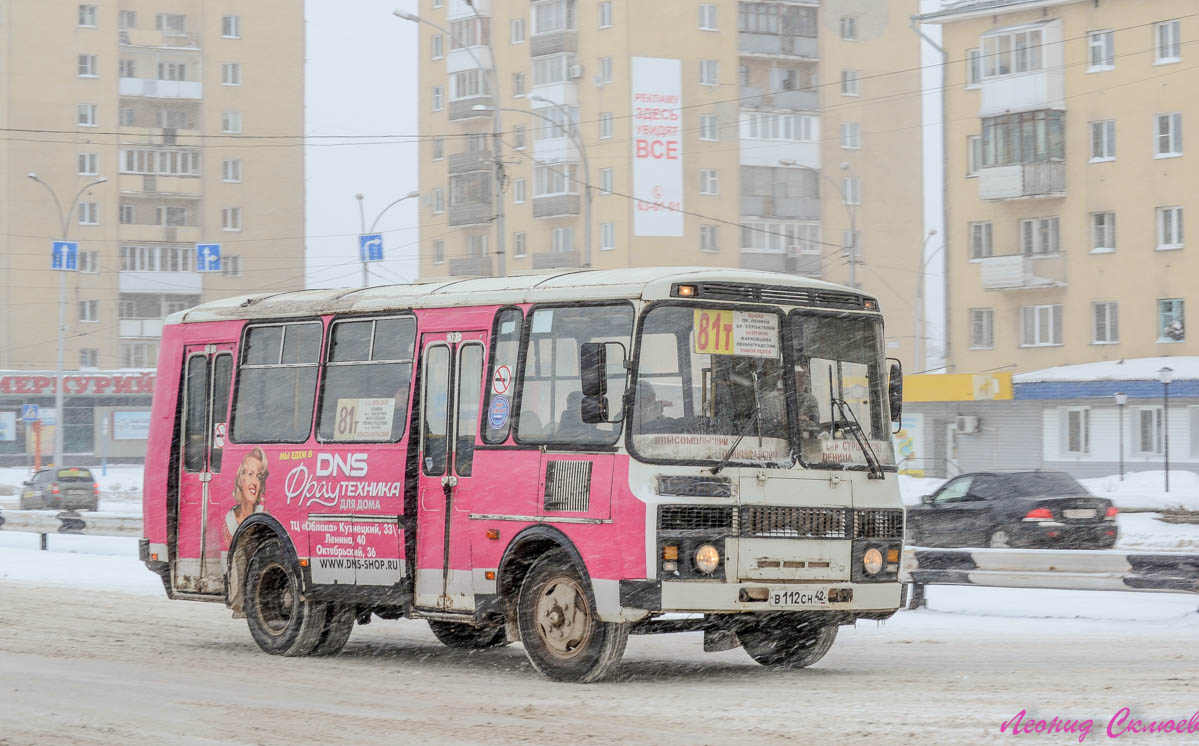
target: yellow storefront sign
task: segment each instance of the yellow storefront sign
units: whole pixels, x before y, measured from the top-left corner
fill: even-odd
[[[904,376],[904,402],[912,402],[987,401],[992,400],[1009,400],[1013,399],[1012,375],[1009,371],[996,373],[966,374],[929,374]]]

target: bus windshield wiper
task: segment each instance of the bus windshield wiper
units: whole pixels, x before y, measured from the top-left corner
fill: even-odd
[[[884,479],[884,474],[881,464],[852,408],[844,399],[830,397],[831,402],[836,406],[840,413],[845,427],[850,431],[867,461],[871,479]]]
[[[719,473],[728,463],[732,457],[736,449],[744,438],[759,421],[761,408],[758,393],[758,373],[755,369],[752,373],[752,381],[754,393],[754,401],[755,407],[752,415],[719,463],[711,470],[714,475]],[[758,435],[761,441],[761,431],[759,426]]]

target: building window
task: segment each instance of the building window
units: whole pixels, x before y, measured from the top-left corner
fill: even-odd
[[[843,149],[861,149],[860,124],[855,122],[845,122],[840,124],[840,144]]]
[[[136,28],[136,11],[122,10],[118,14],[119,29],[131,29]]]
[[[440,86],[434,86],[431,93],[432,111],[436,112],[443,110],[444,89]]]
[[[600,171],[600,191],[601,195],[607,195],[612,193],[613,189],[613,168],[602,168]]]
[[[817,132],[817,118],[809,115],[758,112],[741,112],[742,137],[754,139],[787,140],[810,142],[815,140]]]
[[[746,252],[794,255],[801,254],[815,254],[821,252],[820,227],[817,223],[763,222],[748,222],[742,224],[741,233],[742,250]]]
[[[1114,252],[1116,248],[1116,236],[1115,231],[1116,225],[1114,212],[1100,212],[1091,214],[1092,249],[1090,253],[1107,253]]]
[[[1093,320],[1093,330],[1092,343],[1097,344],[1110,344],[1119,342],[1118,325],[1118,302],[1096,302],[1092,304]]]
[[[994,344],[993,329],[993,308],[976,308],[971,310],[971,349],[992,349]]]
[[[719,250],[718,237],[718,230],[719,226],[710,224],[705,224],[700,226],[700,250],[708,252],[715,252]]]
[[[468,237],[468,256],[475,257],[483,256],[487,254],[488,244],[488,235],[473,235]]]
[[[451,74],[450,81],[451,85],[450,92],[450,100],[453,101],[482,96],[490,94],[490,76],[487,71],[475,69]]]
[[[982,76],[982,70],[981,49],[975,48],[966,50],[966,88],[977,88],[980,84]]]
[[[855,176],[846,176],[842,178],[842,189],[843,203],[847,205],[859,205],[861,202],[860,178]]]
[[[844,16],[840,18],[840,38],[843,40],[857,40],[857,21],[856,17],[848,16]]]
[[[608,56],[599,58],[599,73],[597,77],[597,83],[602,85],[611,83],[613,79],[612,57]]]
[[[444,39],[442,35],[438,34],[433,34],[430,39],[431,59],[436,60],[444,59]]]
[[[1022,306],[1021,311],[1022,330],[1021,341],[1022,346],[1043,346],[1060,345],[1062,337],[1062,306],[1058,304],[1048,305]]]
[[[241,85],[240,67],[240,63],[222,63],[222,85],[238,86]]]
[[[119,126],[135,126],[135,110],[131,107],[121,107],[119,110]]]
[[[510,21],[510,44],[517,44],[522,43],[526,40],[525,18],[518,18]]]
[[[181,81],[187,81],[187,65],[184,63],[158,63],[158,80]]]
[[[1027,256],[1034,255],[1054,254],[1060,252],[1059,233],[1059,217],[1052,217],[1025,219],[1020,221],[1020,237],[1022,253]]]
[[[123,204],[119,206],[119,222],[122,224],[135,224],[135,209],[133,205]]]
[[[1138,453],[1142,455],[1162,454],[1162,408],[1148,407],[1141,407],[1136,410],[1136,421],[1138,430],[1137,437],[1137,445]]]
[[[859,95],[858,76],[858,71],[854,70],[842,70],[840,74],[841,84],[841,95],[854,96]]]
[[[240,159],[233,159],[222,161],[222,177],[223,181],[232,183],[241,182],[241,163]]]
[[[184,150],[152,148],[121,148],[119,152],[118,167],[121,173],[200,176],[200,152],[193,150]]]
[[[119,62],[119,77],[123,79],[136,77],[136,70],[135,61],[130,59],[121,59]]]
[[[81,369],[98,368],[98,364],[99,350],[95,348],[80,348],[80,361],[79,366]]]
[[[242,117],[240,112],[234,111],[225,111],[222,115],[222,132],[236,134],[242,132]]]
[[[599,28],[603,29],[612,27],[613,23],[612,16],[612,6],[611,2],[606,1],[599,3],[599,8],[598,12],[599,16]]]
[[[716,195],[719,193],[718,184],[718,171],[714,169],[700,169],[700,194],[705,195]]]
[[[738,69],[738,76],[739,86],[744,87],[749,87],[751,83],[751,75],[750,68],[746,65],[740,65]]]
[[[513,179],[513,202],[516,204],[521,204],[527,202],[527,182],[525,178]]]
[[[1026,29],[983,36],[983,75],[987,78],[1038,71],[1043,69],[1043,56],[1042,52],[1043,38],[1042,29]]]
[[[601,112],[599,119],[599,137],[603,139],[613,138],[613,118],[611,112]]]
[[[1159,328],[1158,343],[1169,343],[1185,341],[1184,299],[1159,299],[1158,304]]]
[[[566,53],[540,56],[533,59],[533,87],[565,82],[571,79],[572,70],[575,66],[575,55]]]
[[[234,255],[223,255],[221,259],[222,275],[228,277],[240,277],[242,273],[240,267],[240,256]]]
[[[77,108],[77,124],[80,126],[96,126],[97,122],[96,108],[96,104],[79,104]]]
[[[716,114],[701,114],[699,130],[700,139],[706,141],[718,141],[719,137],[718,118]]]
[[[1094,72],[1114,69],[1114,51],[1113,32],[1109,30],[1092,32],[1088,33],[1089,53],[1089,71]]]
[[[573,251],[573,244],[574,228],[554,228],[552,232],[551,248],[554,253],[563,253]]]
[[[982,160],[982,137],[978,135],[967,136],[967,168],[966,177],[972,177],[977,176]]]
[[[996,166],[1064,159],[1064,112],[1056,110],[1038,111],[984,118],[982,125],[984,168]]]
[[[1155,24],[1155,37],[1156,57],[1155,64],[1161,64],[1179,62],[1181,57],[1180,24],[1179,20],[1172,20]]]
[[[610,222],[601,224],[601,241],[600,250],[605,251],[609,251],[614,250],[615,246],[614,242],[615,228],[615,224]]]
[[[222,16],[222,37],[225,38],[235,39],[240,38],[240,17],[235,15]]]
[[[79,315],[78,320],[81,322],[99,322],[98,309],[98,301],[94,300],[85,300],[78,302]]]
[[[699,15],[698,26],[700,30],[710,31],[714,31],[718,30],[717,17],[717,5],[713,4],[699,4]]]
[[[576,175],[577,165],[572,163],[562,163],[551,165],[534,167],[534,175],[535,179],[534,192],[535,197],[553,196],[563,194],[577,194]]]
[[[157,356],[157,344],[150,342],[127,342],[122,344],[122,355],[125,368],[150,368],[156,364]]]
[[[1089,453],[1089,408],[1080,407],[1078,408],[1067,408],[1060,410],[1062,414],[1062,453],[1068,455],[1084,455]]]
[[[99,273],[99,251],[78,251],[78,271],[84,273]]]
[[[1183,248],[1183,208],[1178,206],[1156,208],[1157,221],[1157,250],[1171,250]]]
[[[82,27],[96,27],[97,23],[97,8],[93,5],[78,5],[78,25]]]
[[[993,256],[992,229],[992,224],[989,220],[969,223],[970,239],[970,258],[976,260]]]
[[[96,71],[97,69],[97,59],[96,55],[88,54],[78,55],[78,77],[97,77]]]
[[[155,207],[156,220],[154,224],[169,227],[176,227],[188,225],[188,212],[186,207],[180,206]]]
[[[485,17],[472,17],[451,22],[449,32],[449,45],[451,50],[477,46],[487,46],[490,42],[490,19]]]
[[[242,213],[241,208],[222,208],[222,229],[226,231],[240,231],[242,228]]]
[[[98,174],[98,154],[94,153],[80,153],[78,156],[78,174],[92,176]]]
[[[442,264],[445,260],[445,255],[444,240],[437,240],[433,242],[433,260],[434,264]]]
[[[575,29],[575,20],[574,16],[575,0],[545,0],[532,4],[532,34],[534,35]]]
[[[444,212],[445,207],[444,200],[444,193],[442,188],[436,188],[432,190],[432,203],[431,207],[434,214],[438,214]]]
[[[1156,157],[1175,157],[1182,154],[1181,112],[1155,115],[1155,151]]]
[[[513,146],[515,150],[524,150],[527,146],[527,129],[525,125],[518,125],[513,128]]]
[[[519,72],[512,75],[512,81],[513,97],[522,97],[526,95],[526,72]]]
[[[99,223],[98,216],[98,203],[94,202],[80,202],[78,208],[78,221],[80,225],[96,225]]]
[[[701,60],[699,74],[701,85],[715,86],[719,84],[719,77],[718,72],[719,64],[718,60]]]
[[[524,232],[515,232],[513,235],[513,254],[514,258],[521,258],[527,256],[527,234]]]
[[[813,38],[817,37],[818,29],[817,18],[819,10],[815,7],[802,7],[789,3],[768,3],[744,2],[739,4],[738,31],[747,33],[800,36]]]
[[[1115,119],[1090,122],[1091,142],[1090,162],[1101,162],[1114,160],[1116,156],[1115,143]]]
[[[186,32],[186,16],[182,14],[174,14],[160,13],[156,15],[156,30],[169,34],[181,34]]]
[[[432,159],[436,161],[444,159],[444,138],[438,137],[433,140],[433,148]]]

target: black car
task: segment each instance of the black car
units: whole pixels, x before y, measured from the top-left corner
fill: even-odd
[[[994,547],[1104,549],[1113,547],[1117,540],[1116,509],[1109,500],[1093,496],[1070,475],[1058,472],[1031,471],[1002,473],[986,472],[963,474],[948,481],[933,494],[924,496],[921,504],[907,510],[908,545],[932,547]]]
[[[99,486],[89,469],[83,468],[53,468],[37,471],[29,481],[24,482],[20,499],[20,506],[22,510],[37,509],[54,509],[58,510],[81,509],[93,511],[98,510],[99,494]]]

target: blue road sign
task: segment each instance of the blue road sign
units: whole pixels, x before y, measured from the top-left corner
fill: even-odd
[[[76,242],[64,241],[54,241],[52,251],[52,270],[77,271],[78,251],[78,245]]]
[[[383,238],[381,233],[375,233],[373,234],[359,234],[360,257],[360,261],[383,261]]]
[[[37,404],[22,404],[21,419],[26,422],[32,422],[40,420],[39,407]]]
[[[199,272],[221,272],[221,244],[196,244],[196,270]]]

